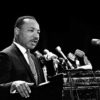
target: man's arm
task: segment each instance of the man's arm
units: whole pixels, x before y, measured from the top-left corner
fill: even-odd
[[[33,86],[34,84],[35,83],[30,83],[26,82],[23,80],[17,80],[11,81],[11,75],[10,77],[12,68],[12,63],[8,55],[2,52],[0,52],[0,93],[3,93],[4,96],[6,96],[6,94],[9,95],[15,93],[19,93],[21,96],[26,98],[30,96],[29,93],[31,93],[30,86]]]
[[[0,84],[2,84],[2,86],[6,86],[10,86],[11,82],[10,84],[10,72],[12,68],[11,67],[11,62],[7,54],[6,54],[2,52],[0,52]],[[4,82],[4,85],[3,84]],[[7,85],[6,84],[7,82]]]

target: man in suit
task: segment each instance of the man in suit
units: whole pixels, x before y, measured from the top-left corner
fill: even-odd
[[[44,82],[44,77],[43,72],[38,60],[34,55],[30,54],[33,61],[35,67],[36,79],[36,81],[34,76],[33,68],[30,68],[30,63],[27,52],[35,48],[39,40],[40,32],[40,28],[38,23],[34,17],[32,16],[21,16],[23,17],[19,17],[16,22],[14,28],[14,39],[12,44],[11,45],[0,52],[0,88],[2,88],[4,89],[1,89],[0,92],[3,92],[1,90],[6,90],[7,87],[9,93],[8,94],[12,95],[14,93],[19,93],[21,97],[27,98],[30,97],[30,93],[32,92],[30,87],[33,86],[37,86],[41,83]],[[4,92],[4,95],[6,96],[5,93],[7,92]]]

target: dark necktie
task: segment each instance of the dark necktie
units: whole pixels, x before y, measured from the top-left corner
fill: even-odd
[[[34,62],[32,58],[29,50],[28,49],[27,54],[29,62],[29,65],[32,72],[35,80],[37,85],[38,81],[38,77],[35,66]]]

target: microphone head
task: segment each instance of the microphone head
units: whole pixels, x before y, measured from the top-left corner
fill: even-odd
[[[95,45],[100,45],[100,39],[97,39],[95,38],[91,40],[91,43]]]
[[[43,63],[43,66],[46,62],[44,55],[42,55],[39,51],[35,51],[35,54],[37,58],[38,58],[42,65]]]
[[[57,59],[59,57],[57,55],[53,53],[46,49],[44,49],[45,56],[44,54],[44,56],[46,60]]]
[[[74,54],[77,56],[81,57],[85,56],[85,54],[82,50],[76,49]]]
[[[59,46],[57,46],[56,49],[57,51],[61,51],[61,47]]]
[[[39,51],[35,51],[35,54],[37,58],[43,57],[43,56]]]
[[[45,48],[43,52],[45,53],[49,53],[50,51],[46,49]]]
[[[72,52],[68,53],[68,58],[73,61],[75,61],[76,56],[72,53],[70,53]]]

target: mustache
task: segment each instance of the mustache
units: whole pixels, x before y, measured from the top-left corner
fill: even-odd
[[[34,39],[30,39],[30,41],[34,42],[38,42],[39,40],[39,38],[32,38]]]

